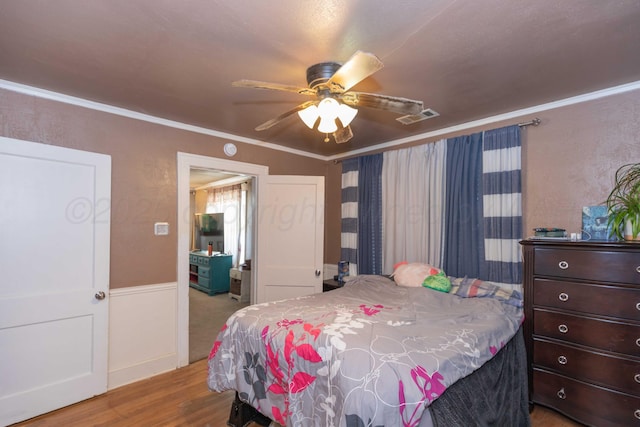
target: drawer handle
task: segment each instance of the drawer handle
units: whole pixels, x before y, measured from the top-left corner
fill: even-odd
[[[558,263],[560,269],[565,270],[569,267],[569,266],[568,262],[564,261],[560,261],[559,264]]]
[[[565,355],[562,355],[558,357],[558,362],[562,365],[563,365],[567,364],[568,360]]]
[[[562,388],[557,392],[557,396],[561,399],[566,399],[566,394],[564,388]]]
[[[636,409],[634,412],[635,417],[638,419],[640,419],[640,409]]]
[[[636,309],[640,311],[640,302],[639,302],[637,303],[636,304]]]
[[[561,293],[560,293],[558,297],[560,301],[566,302],[569,298],[568,294],[567,294],[563,292]]]
[[[640,273],[640,265],[636,267],[636,272],[639,273]]]
[[[558,326],[558,330],[562,333],[567,333],[568,331],[568,329],[567,325],[563,324],[562,324]],[[637,344],[640,345],[640,337],[637,341]]]
[[[639,348],[640,346],[640,339],[639,337],[636,341],[636,344]]]
[[[638,383],[640,383],[640,373],[636,374],[635,373],[634,380]]]

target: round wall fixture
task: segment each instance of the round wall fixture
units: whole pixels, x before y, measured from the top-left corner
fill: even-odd
[[[226,143],[224,146],[224,152],[227,156],[231,157],[235,155],[237,152],[237,147],[232,143]]]

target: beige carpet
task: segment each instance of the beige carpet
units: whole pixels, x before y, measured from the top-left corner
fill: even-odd
[[[189,287],[189,363],[208,357],[210,351],[217,335],[229,316],[239,309],[248,305],[247,303],[241,303],[234,299],[231,299],[227,293],[209,296],[205,293]]]

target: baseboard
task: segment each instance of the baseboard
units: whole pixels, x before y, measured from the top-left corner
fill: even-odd
[[[109,371],[108,380],[108,390],[129,384],[166,372],[176,369],[176,354],[172,354],[153,360],[146,360],[138,364],[117,370],[113,371]]]
[[[175,369],[178,365],[177,344],[177,282],[114,289],[110,291],[109,326],[109,361],[108,390]]]

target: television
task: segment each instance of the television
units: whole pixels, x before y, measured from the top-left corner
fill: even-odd
[[[219,252],[225,252],[224,243],[224,213],[218,213],[206,214],[196,214],[197,228],[199,236],[200,250],[206,250],[209,242],[212,242],[214,251]]]
[[[204,235],[224,235],[224,213],[215,213],[213,214],[199,214],[199,222],[200,232]]]

